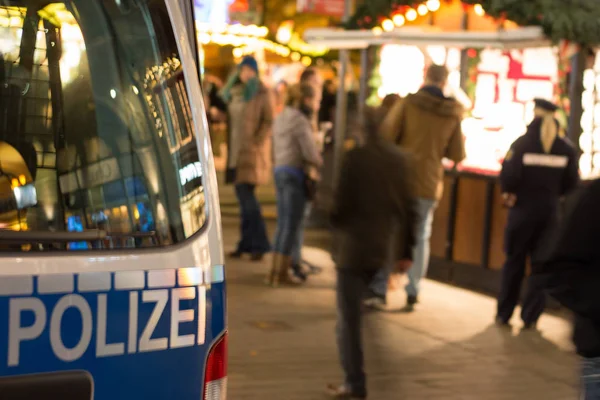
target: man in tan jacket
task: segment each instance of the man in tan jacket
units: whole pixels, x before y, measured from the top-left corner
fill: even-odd
[[[430,248],[430,240],[434,211],[442,195],[444,170],[442,163],[442,158],[448,158],[458,164],[465,158],[464,142],[461,127],[463,108],[456,100],[444,96],[443,91],[448,79],[448,71],[444,66],[432,65],[427,71],[425,85],[417,92],[396,103],[382,124],[381,133],[386,139],[398,145],[410,155],[415,179],[417,224],[416,243],[413,252],[413,267],[408,273],[409,282],[406,287],[407,297],[406,311],[413,311],[418,300],[420,281],[426,274],[429,262]],[[388,275],[380,274],[371,287],[372,299],[379,303],[385,303]]]

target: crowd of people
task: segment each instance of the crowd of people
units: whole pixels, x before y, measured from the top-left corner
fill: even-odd
[[[338,346],[345,382],[327,388],[333,398],[365,399],[367,394],[361,339],[362,307],[385,306],[390,273],[407,273],[405,312],[415,312],[421,293],[420,281],[426,276],[434,212],[443,192],[444,158],[459,164],[466,156],[461,124],[465,110],[458,101],[444,94],[449,72],[444,66],[431,65],[426,72],[425,83],[419,91],[402,99],[395,95],[387,96],[380,107],[368,108],[360,119],[356,102],[349,101],[349,128],[362,137],[362,145],[345,152],[329,215],[335,239],[332,255],[337,267]],[[559,219],[560,201],[579,186],[578,161],[575,149],[564,136],[555,115],[557,107],[548,101],[539,99],[535,101],[535,116],[526,133],[513,144],[505,158],[500,178],[505,206],[510,209],[506,231],[506,255],[495,323],[501,329],[508,326],[519,300],[528,257],[532,267],[522,308],[523,330],[533,330],[544,309],[546,291],[577,314],[575,340],[579,353],[584,359],[585,399],[600,399],[597,376],[600,372],[600,318],[598,296],[594,291],[598,284],[597,252],[593,242],[598,214],[594,207],[600,196],[600,184],[594,183],[586,191],[568,218]],[[256,59],[247,56],[220,94],[220,102],[228,117],[228,140],[227,183],[234,183],[241,210],[240,242],[231,257],[239,258],[248,253],[256,262],[269,252],[273,254],[266,281],[269,286],[298,286],[307,279],[300,266],[304,220],[323,161],[320,150],[322,138],[320,121],[331,120],[336,97],[330,81],[323,86],[317,71],[307,68],[295,85],[280,84],[275,91],[275,108],[268,89],[261,83]],[[269,240],[254,188],[274,178],[277,197],[277,227],[273,242]]]

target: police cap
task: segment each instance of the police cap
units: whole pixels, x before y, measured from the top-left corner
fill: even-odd
[[[554,112],[558,110],[558,106],[549,101],[544,99],[536,98],[535,100],[534,98],[535,106],[536,108],[540,108],[547,111]]]

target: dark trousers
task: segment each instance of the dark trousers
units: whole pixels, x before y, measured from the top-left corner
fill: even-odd
[[[273,251],[288,256],[292,256],[302,237],[303,220],[306,203],[306,199],[303,182],[300,176],[286,171],[276,171],[275,175],[275,179],[277,195],[277,205],[278,219]]]
[[[255,195],[255,185],[245,184],[236,184],[235,189],[241,212],[240,241],[238,244],[237,251],[245,253],[266,253],[270,251],[270,245],[267,235],[265,223],[262,214],[260,205]]]
[[[583,360],[582,364],[582,377],[584,393],[581,399],[584,400],[596,400],[600,399],[600,358],[589,358]]]
[[[340,360],[345,376],[345,384],[356,396],[366,396],[366,375],[364,371],[364,359],[362,347],[362,335],[361,331],[362,313],[362,301],[365,293],[378,270],[337,269],[337,306],[338,310],[337,339]]]
[[[529,209],[512,209],[509,213],[508,221],[505,233],[505,243],[506,261],[503,268],[501,288],[498,298],[497,317],[506,322],[511,319],[515,308],[519,302],[522,283],[525,277],[527,260],[529,257],[533,271],[540,267],[548,257],[551,250],[558,223],[557,212],[553,210],[540,215],[539,210]],[[546,301],[544,289],[534,274],[527,279],[527,286],[523,300],[521,318],[525,324],[535,324],[543,312],[545,307]]]

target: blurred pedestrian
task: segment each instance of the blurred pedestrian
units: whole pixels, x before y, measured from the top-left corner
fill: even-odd
[[[310,117],[311,133],[311,137],[317,148],[320,154],[320,147],[321,138],[318,127],[318,114],[320,109],[322,90],[322,80],[317,70],[313,68],[309,67],[304,70],[300,76],[299,84],[303,86],[306,85],[312,87],[315,94],[314,100],[316,107]],[[303,217],[301,221],[301,226],[299,229],[299,233],[294,244],[292,254],[292,270],[295,276],[302,281],[306,280],[310,271],[303,268],[302,251],[304,240],[304,220],[309,211],[310,203],[313,199],[307,199],[303,213]],[[305,172],[317,180],[320,178],[320,164],[318,167],[313,165],[308,167]]]
[[[395,268],[403,273],[410,268],[414,241],[415,220],[411,170],[406,155],[394,146],[380,139],[375,128],[381,118],[381,110],[369,109],[365,119],[366,145],[351,150],[345,155],[335,195],[331,221],[335,231],[336,247],[333,254],[337,269],[338,347],[345,380],[341,386],[329,386],[329,394],[334,398],[365,399],[367,394],[361,338],[362,298],[374,276],[387,266],[391,257],[395,262]]]
[[[335,116],[334,110],[337,99],[337,89],[334,81],[329,79],[325,81],[323,87],[323,91],[320,109],[319,114],[319,123],[328,123],[332,124],[334,122]]]
[[[285,107],[286,100],[288,88],[287,82],[282,80],[282,81],[278,82],[274,90],[275,115],[279,115]]]
[[[529,126],[526,133],[513,143],[503,163],[500,180],[505,205],[510,208],[505,234],[505,244],[506,260],[503,270],[501,287],[498,299],[496,322],[502,326],[508,326],[520,297],[528,256],[534,270],[539,267],[548,256],[549,247],[558,227],[558,211],[560,199],[576,187],[578,180],[578,162],[574,148],[567,140],[559,136],[559,124],[554,115],[558,107],[546,100],[535,99],[535,118]],[[543,290],[535,279],[529,279],[523,303],[521,317],[524,323],[524,329],[535,329],[537,322],[545,307],[545,298]]]
[[[600,297],[597,292],[600,285],[600,248],[597,243],[597,239],[600,235],[600,214],[598,208],[600,201],[600,180],[595,180],[585,191],[565,224],[564,229],[556,244],[555,250],[549,260],[543,267],[536,278],[540,278],[543,285],[547,288],[550,295],[575,314],[575,326],[573,339],[578,353],[582,358],[582,377],[584,393],[581,400],[600,400]]]
[[[307,178],[306,171],[308,166],[320,167],[322,160],[312,137],[311,118],[318,108],[316,91],[312,86],[305,84],[289,87],[286,106],[280,115],[275,118],[274,129],[275,180],[277,192],[277,208],[278,214],[277,227],[274,244],[273,264],[267,280],[268,284],[276,286],[278,283],[289,284],[299,283],[291,278],[289,273],[292,266],[292,261],[291,257],[298,239],[301,233],[305,207],[308,197],[306,182]]]
[[[383,124],[381,134],[389,141],[396,144],[410,154],[415,172],[415,192],[417,199],[417,223],[416,244],[414,250],[414,264],[408,274],[409,281],[406,287],[407,299],[405,311],[413,311],[420,292],[420,281],[426,275],[429,264],[430,252],[430,241],[434,211],[442,195],[444,170],[442,163],[443,158],[448,158],[456,163],[461,162],[465,157],[464,141],[461,128],[461,124],[464,110],[456,100],[445,96],[443,91],[448,79],[448,70],[445,66],[433,65],[428,68],[424,85],[417,93],[409,95],[401,101],[397,101],[390,111]],[[388,280],[384,270],[376,279],[372,288],[373,299],[385,305]]]
[[[252,261],[260,261],[270,248],[265,225],[260,206],[255,194],[256,185],[267,184],[271,173],[271,141],[273,117],[273,110],[269,91],[260,80],[257,61],[249,55],[242,60],[237,70],[223,90],[222,96],[228,106],[228,155],[226,177],[226,183],[235,183],[235,189],[241,212],[240,240],[236,249],[230,256],[238,259],[244,254],[251,254]]]

